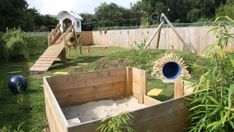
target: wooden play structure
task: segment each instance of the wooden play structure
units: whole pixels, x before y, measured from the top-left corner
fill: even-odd
[[[154,39],[157,34],[158,34],[157,38],[158,36],[156,47],[157,50],[159,48],[159,44],[160,38],[161,30],[164,24],[168,24],[168,26],[172,29],[175,34],[179,39],[182,43],[185,48],[189,51],[193,53],[196,53],[196,50],[194,49],[195,48],[185,42],[176,30],[172,23],[169,20],[163,12],[161,15],[161,21],[159,25],[153,34],[150,38],[146,43],[144,47],[144,49],[147,49],[151,43],[153,39]]]
[[[137,99],[139,103],[146,105],[146,107],[141,109],[137,109],[129,112],[134,116],[134,128],[137,132],[150,131],[160,131],[171,132],[178,131],[182,132],[185,131],[188,124],[188,102],[184,99],[180,97],[184,95],[182,90],[183,82],[176,82],[175,88],[176,92],[175,95],[175,99],[165,102],[161,102],[153,98],[146,95],[147,82],[146,75],[146,71],[136,68],[128,67],[126,68],[119,68],[83,73],[79,73],[68,75],[64,75],[48,77],[44,77],[44,88],[45,100],[46,114],[49,124],[49,128],[51,132],[91,132],[96,131],[97,127],[100,125],[101,119],[95,119],[85,122],[80,122],[74,125],[69,124],[68,120],[65,116],[63,109],[67,107],[75,106],[83,104],[91,101],[95,101],[109,99],[117,100],[118,99],[131,96]],[[79,120],[77,116],[76,115],[77,120]]]
[[[82,18],[78,15],[74,15],[74,13],[67,12],[65,11],[61,11],[57,16],[59,23],[51,32],[48,37],[48,47],[35,63],[32,66],[29,71],[32,72],[40,72],[47,71],[55,61],[66,61],[66,52],[68,52],[70,47],[78,48],[77,47],[78,45],[81,49],[81,45],[79,42],[80,35],[81,29],[81,22]]]

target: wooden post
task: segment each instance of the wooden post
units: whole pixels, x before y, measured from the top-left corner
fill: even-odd
[[[88,46],[87,48],[87,52],[89,55],[90,51],[90,46]]]
[[[174,97],[175,99],[180,97],[184,96],[184,81],[179,79],[180,80],[176,80],[174,84]]]
[[[176,30],[172,24],[165,15],[166,14],[162,13],[162,17],[164,17],[166,21],[174,32],[179,39],[182,43],[187,49],[191,50],[192,53],[196,53],[197,52],[193,49],[190,49],[190,48],[185,42]]]
[[[82,55],[82,48],[83,47],[79,46],[80,55]]]
[[[132,91],[133,93],[132,88],[132,68],[130,67],[126,67],[126,80],[125,95],[126,97],[132,95]]]
[[[159,30],[157,42],[156,47],[156,49],[159,49],[159,45],[161,33],[162,26]]]
[[[66,63],[67,63],[66,52],[65,48],[62,52],[62,60]]]
[[[161,29],[163,25],[163,22],[161,22],[155,32],[149,40],[149,42],[148,40],[144,48],[145,50],[147,48],[153,39],[156,35]]]

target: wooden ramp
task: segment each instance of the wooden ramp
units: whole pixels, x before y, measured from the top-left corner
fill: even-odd
[[[31,72],[40,72],[47,71],[56,60],[58,60],[57,58],[61,55],[62,55],[62,59],[66,60],[66,55],[65,51],[61,54],[63,50],[64,50],[70,47],[71,46],[75,46],[72,41],[71,39],[73,36],[76,41],[76,44],[78,44],[78,39],[74,29],[73,24],[69,27],[65,33],[63,33],[59,30],[60,24],[58,24],[55,29],[54,28],[48,38],[48,46],[49,46],[46,50],[40,57],[32,66],[29,70]]]
[[[40,57],[32,66],[29,71],[32,72],[40,72],[47,71],[60,54],[64,48],[64,44],[62,43],[58,44],[56,44],[49,46],[46,50]]]

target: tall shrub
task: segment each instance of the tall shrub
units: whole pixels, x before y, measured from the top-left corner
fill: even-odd
[[[23,56],[27,59],[29,56],[28,48],[26,43],[25,42],[23,38],[23,35],[21,31],[19,30],[6,30],[8,31],[4,34],[3,38],[4,44],[4,55],[8,60],[10,57],[22,55]]]
[[[3,35],[2,39],[3,37],[2,43],[0,39],[0,57],[7,58],[5,59],[9,60],[9,58],[17,56],[22,56],[26,59],[27,59],[32,55],[36,55],[40,54],[46,49],[47,45],[47,37],[46,33],[45,35],[37,33],[27,33],[23,32],[20,30],[7,30],[7,32]]]
[[[230,54],[224,52],[224,48],[227,46],[229,39],[234,37],[234,35],[230,33],[230,29],[234,28],[234,20],[226,16],[224,17],[218,17],[214,23],[214,28],[210,31],[214,32],[218,39],[217,43],[210,48],[210,52],[211,66],[208,71],[201,76],[200,80],[195,87],[195,95],[192,99],[191,108],[190,107],[191,114],[190,118],[191,120],[191,124],[190,131],[197,132],[204,131],[225,132],[234,131],[234,63],[231,62],[234,61]],[[227,23],[220,22],[220,20],[228,20]]]

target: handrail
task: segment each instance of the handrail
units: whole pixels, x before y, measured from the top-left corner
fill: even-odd
[[[54,30],[53,28],[48,38],[48,42],[49,46],[53,44],[51,43],[55,40],[53,39],[56,39],[59,34],[60,32],[61,34],[60,27],[61,25],[60,26],[59,22],[55,28]]]
[[[62,38],[64,42],[65,45],[63,46],[68,47],[68,43],[66,39],[66,37],[69,31],[70,33],[70,31],[75,32],[73,30],[74,22],[66,31],[62,36]]]

